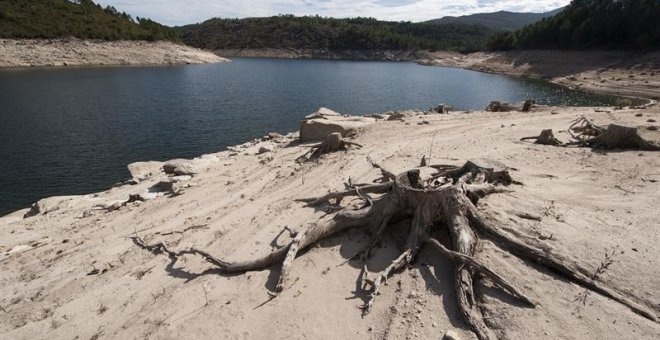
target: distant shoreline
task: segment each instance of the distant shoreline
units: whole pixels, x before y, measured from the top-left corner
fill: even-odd
[[[546,79],[556,84],[589,92],[632,98],[660,100],[660,52],[648,53],[633,53],[618,51],[576,51],[542,50],[499,52],[478,52],[469,54],[447,51],[432,52],[428,51],[382,50],[333,50],[311,49],[285,49],[263,48],[261,49],[224,49],[212,51],[218,55],[226,58],[247,57],[255,57],[295,59],[348,60],[414,62],[422,65],[460,68],[483,72],[515,76]]]
[[[81,40],[73,39],[0,39],[0,68],[50,67],[73,66],[135,66],[197,64],[220,63],[229,61],[210,52],[187,46],[164,41],[149,42],[145,41],[117,41]]]
[[[361,49],[334,50],[320,49],[292,49],[270,48],[260,48],[258,49],[221,49],[212,51],[217,55],[226,58],[234,58],[238,57],[249,58],[267,58],[290,59],[311,59],[334,60],[353,60],[376,61],[413,61],[427,56],[427,52],[423,51],[393,50],[385,50],[377,49],[373,50]]]
[[[577,89],[589,92],[635,98],[656,100],[660,99],[660,52],[644,53],[635,53],[620,51],[573,51],[551,50],[528,50],[524,51],[496,52],[479,52],[466,55],[451,56],[430,53],[429,57],[416,61],[424,65],[462,68],[484,72],[526,77],[547,79],[553,83],[573,89]]]

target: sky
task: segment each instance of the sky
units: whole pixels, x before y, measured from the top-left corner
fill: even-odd
[[[104,7],[110,5],[122,12],[126,12],[134,17],[147,17],[167,25],[181,25],[201,22],[214,17],[227,18],[238,18],[271,16],[280,14],[313,15],[341,18],[361,16],[362,17],[373,17],[381,20],[418,22],[448,16],[454,16],[503,10],[518,12],[543,12],[567,5],[571,0],[95,0]]]

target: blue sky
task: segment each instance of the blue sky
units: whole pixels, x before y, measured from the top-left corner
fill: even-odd
[[[147,17],[168,25],[180,25],[200,22],[214,17],[237,18],[278,15],[278,14],[317,15],[342,18],[359,16],[374,17],[382,20],[407,21],[422,21],[450,15],[458,15],[505,10],[521,12],[545,12],[568,4],[571,0],[95,0],[103,6],[111,5],[134,16]]]

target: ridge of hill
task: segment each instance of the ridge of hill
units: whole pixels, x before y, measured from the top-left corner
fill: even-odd
[[[563,7],[547,12],[541,13],[519,12],[501,11],[490,13],[479,13],[470,15],[458,16],[447,16],[437,19],[427,21],[428,23],[439,24],[457,24],[482,25],[490,29],[498,31],[512,31],[537,22],[545,18],[555,16],[563,10]]]
[[[111,6],[103,7],[90,0],[2,0],[0,4],[0,38],[13,39],[33,39],[37,38],[50,39],[73,37],[81,39],[126,40],[145,40],[149,41],[160,40],[179,41],[178,35],[173,29],[146,18],[132,18],[128,13],[121,13]]]

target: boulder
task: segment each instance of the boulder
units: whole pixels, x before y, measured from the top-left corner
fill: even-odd
[[[442,339],[445,340],[461,340],[461,338],[456,331],[452,330],[448,330],[444,335]]]
[[[450,106],[443,103],[442,104],[438,104],[438,105],[430,109],[430,112],[435,113],[444,114],[448,114],[451,109],[453,109],[454,108]]]
[[[262,154],[274,151],[272,149],[272,148],[264,146],[261,146],[258,151],[257,154]]]
[[[39,215],[44,215],[61,209],[64,210],[69,209],[81,200],[85,196],[56,196],[42,199],[32,205],[29,211],[25,213],[24,218],[32,217]]]
[[[281,134],[276,132],[271,132],[266,136],[271,140],[279,139],[283,137],[285,137]]]
[[[191,161],[184,159],[175,159],[165,162],[162,166],[163,170],[166,174],[182,176],[193,176],[196,172]]]
[[[163,162],[150,161],[148,162],[140,162],[132,163],[128,165],[128,169],[131,174],[133,179],[137,182],[143,181],[154,175],[160,173],[163,168]]]
[[[506,102],[493,101],[486,107],[486,111],[493,112],[505,112],[514,111],[518,110],[518,108]]]
[[[344,137],[357,134],[360,129],[368,125],[375,123],[376,119],[368,117],[349,116],[345,116],[327,109],[322,108],[315,113],[309,115],[302,121],[300,129],[300,141],[304,142],[325,140],[328,135],[334,133],[339,133]]]

